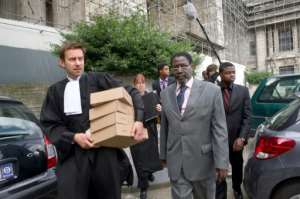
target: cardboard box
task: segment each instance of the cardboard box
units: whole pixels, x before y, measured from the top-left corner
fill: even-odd
[[[91,137],[95,145],[99,147],[103,146],[107,147],[120,148],[124,148],[135,144],[139,142],[135,141],[131,132],[134,122],[134,113],[131,96],[127,92],[123,87],[108,90],[91,94],[91,102],[90,102],[93,107],[89,112],[90,122],[90,127]],[[148,134],[145,129],[144,135],[146,140],[148,138]]]
[[[112,113],[96,119],[90,122],[90,129],[92,133],[100,130],[107,127],[114,125],[121,125],[125,126],[130,129],[133,125],[134,121],[134,117],[133,114],[126,114],[119,112],[112,112]]]
[[[117,148],[125,148],[138,143],[133,137],[130,133],[131,129],[132,126],[125,125],[121,124],[116,124],[118,125],[113,125],[105,128],[99,131],[92,133],[91,136],[96,147],[101,147],[101,146]],[[147,129],[144,129],[144,138],[148,140],[148,134]]]
[[[115,100],[119,100],[127,104],[132,105],[133,105],[131,97],[126,90],[122,87],[117,87],[119,88],[115,88],[99,92],[92,93],[90,97],[90,105],[94,107],[95,106],[108,102]]]
[[[89,117],[91,121],[104,116],[110,114],[114,112],[118,112],[123,113],[129,115],[134,115],[134,110],[132,106],[122,102],[121,100],[113,100],[115,101],[108,102],[99,106],[93,107],[95,108],[90,109],[89,113]]]

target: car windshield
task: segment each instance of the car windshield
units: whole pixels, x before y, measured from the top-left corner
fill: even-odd
[[[0,117],[0,140],[4,137],[16,136],[25,135],[23,136],[32,135],[42,135],[41,130],[37,124],[33,122],[27,120],[15,118],[4,117]]]
[[[0,117],[15,118],[32,121],[36,123],[37,123],[37,119],[36,118],[30,110],[22,104],[21,103],[6,101],[0,101]]]
[[[38,121],[31,111],[25,106],[22,103],[10,101],[0,101],[0,140],[7,138],[5,137],[19,136],[23,135],[25,136],[30,135],[28,136],[35,135],[40,135],[41,131],[38,125]]]
[[[271,118],[269,122],[269,129],[274,130],[279,130],[277,131],[283,130],[287,128],[293,124],[300,120],[300,111],[299,113],[300,105],[300,99],[297,99],[292,102],[286,107],[280,111]]]
[[[266,85],[262,93],[259,97],[258,100],[262,102],[270,102],[287,103],[292,101],[297,97],[293,94],[300,91],[300,76],[296,76],[294,77],[286,77],[281,79],[275,78],[269,79],[266,83]]]

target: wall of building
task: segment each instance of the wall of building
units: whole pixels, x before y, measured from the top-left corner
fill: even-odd
[[[298,0],[274,1],[266,0],[264,1],[250,1],[247,5],[249,12],[248,22],[249,24],[249,29],[252,35],[255,35],[256,41],[256,57],[257,63],[255,69],[259,71],[267,71],[275,73],[300,72],[299,67],[299,47],[300,39],[299,41],[300,29],[299,23],[300,15],[300,1]],[[291,35],[290,39],[285,35]],[[284,31],[288,31],[288,33],[284,33]]]

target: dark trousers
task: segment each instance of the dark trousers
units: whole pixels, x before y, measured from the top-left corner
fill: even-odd
[[[138,181],[138,186],[142,191],[143,189],[143,191],[148,189],[149,185],[149,176],[153,174],[152,173],[145,171],[137,171]]]
[[[232,169],[232,187],[234,191],[241,193],[241,187],[243,176],[243,151],[240,151],[236,152],[231,149],[229,151],[229,158]]]
[[[81,156],[79,162],[77,157],[73,155],[67,159],[61,164],[58,165],[57,169],[58,191],[58,199],[64,199],[68,198],[73,199],[92,199],[96,198],[103,199],[121,199],[120,171],[118,163],[116,150],[104,148],[91,151],[85,156]],[[92,161],[90,157],[94,157]]]
[[[241,193],[241,187],[243,176],[243,155],[242,157],[243,151],[234,152],[232,149],[229,149],[229,158],[232,169],[232,187],[234,191]],[[216,199],[226,199],[227,197],[227,186],[226,181],[224,181],[220,183],[218,181],[216,184]]]

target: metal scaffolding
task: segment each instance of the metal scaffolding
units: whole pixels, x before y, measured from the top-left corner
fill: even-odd
[[[220,54],[222,59],[230,60],[236,62],[245,64],[246,58],[249,53],[247,27],[247,9],[245,3],[241,0],[199,0],[193,2],[199,14],[199,17],[208,34],[210,39],[214,44]],[[171,32],[175,36],[185,36],[187,35],[195,41],[197,49],[199,52],[213,56],[212,50],[207,43],[203,34],[197,24],[188,22],[183,12],[183,6],[186,1],[166,0],[153,0],[148,6],[148,11],[151,15],[151,19],[156,22],[157,26],[162,30]]]

